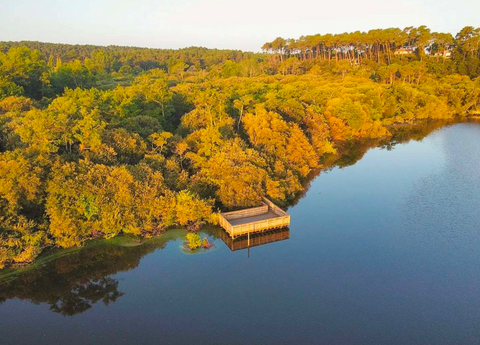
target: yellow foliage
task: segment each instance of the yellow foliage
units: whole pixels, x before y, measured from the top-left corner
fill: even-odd
[[[187,191],[180,191],[176,197],[176,223],[180,225],[185,226],[196,228],[204,223],[209,220],[211,215],[212,211],[211,201],[206,201],[199,198],[195,195]]]
[[[106,53],[98,51],[83,62],[78,59],[65,65],[49,63],[50,71],[42,71],[41,76],[41,90],[23,89],[6,75],[0,89],[0,163],[0,265],[29,262],[52,240],[59,247],[81,246],[86,240],[97,237],[110,238],[120,233],[152,236],[171,226],[179,225],[195,229],[207,222],[218,223],[218,215],[213,210],[214,201],[228,209],[258,205],[265,194],[278,201],[292,201],[303,189],[312,171],[329,164],[351,145],[350,140],[388,137],[392,125],[427,119],[445,119],[475,111],[480,103],[480,84],[468,76],[455,74],[442,76],[453,68],[454,60],[439,63],[422,56],[422,61],[403,60],[394,55],[372,54],[374,58],[350,59],[345,50],[330,51],[316,57],[313,49],[279,59],[278,53],[293,42],[279,38],[264,48],[278,51],[263,62],[252,55],[242,61],[230,61],[220,52],[201,60],[194,52],[195,64],[171,57],[165,59],[170,75],[157,68],[143,71],[137,66],[123,65],[118,73],[108,62]],[[14,48],[1,69],[16,76],[28,76],[28,64],[42,64],[40,55],[25,48]],[[35,94],[39,101],[10,95]],[[75,83],[63,79],[68,73],[75,73]],[[35,59],[19,63],[20,53]],[[123,86],[114,86],[108,72]],[[94,88],[95,82],[102,82],[102,90]],[[68,88],[72,84],[89,87]],[[432,76],[432,70],[444,71]]]

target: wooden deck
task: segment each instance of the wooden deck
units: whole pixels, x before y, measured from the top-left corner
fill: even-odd
[[[240,236],[247,235],[273,229],[283,228],[290,225],[290,216],[284,211],[267,199],[263,198],[263,205],[258,207],[225,213],[220,213],[220,224],[230,236],[233,239]]]

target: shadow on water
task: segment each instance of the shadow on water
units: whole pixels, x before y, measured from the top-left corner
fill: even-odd
[[[169,241],[183,237],[187,231],[181,230],[171,230],[164,235],[156,238],[144,240],[134,237],[122,236],[109,240],[96,240],[81,248],[66,250],[59,249],[44,254],[31,266],[25,268],[9,269],[0,272],[0,304],[10,299],[16,298],[29,301],[35,304],[45,303],[49,305],[51,311],[66,316],[71,316],[85,312],[97,303],[101,302],[106,305],[114,302],[124,294],[118,290],[119,281],[110,277],[117,273],[131,270],[137,267],[144,256],[154,251],[163,249]]]

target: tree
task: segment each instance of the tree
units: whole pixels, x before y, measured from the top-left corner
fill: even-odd
[[[19,96],[23,95],[23,88],[19,86],[13,82],[11,82],[1,77],[0,78],[0,100],[10,96]]]
[[[255,114],[246,114],[243,119],[243,122],[250,141],[256,149],[267,154],[272,157],[277,157],[282,163],[291,168],[302,176],[307,176],[313,167],[316,167],[318,159],[313,148],[297,124],[285,122],[280,115],[273,112],[269,112],[261,107],[257,107]]]
[[[23,88],[26,95],[39,100],[42,96],[42,75],[46,68],[46,64],[38,50],[33,51],[25,47],[13,47],[5,54],[0,54],[0,76],[18,85]]]
[[[185,226],[190,229],[197,229],[203,224],[208,221],[211,215],[212,211],[211,200],[202,200],[196,195],[188,191],[183,190],[179,192],[176,196],[176,223],[180,225]]]
[[[52,74],[50,78],[55,94],[61,94],[64,92],[65,88],[69,88],[73,89],[78,88],[89,88],[95,86],[95,78],[91,72],[78,60],[74,60],[73,62],[69,63],[63,64],[56,69]]]
[[[221,71],[221,76],[225,78],[233,77],[236,76],[240,76],[240,65],[233,61],[225,61],[223,65]]]
[[[183,62],[181,61],[179,62],[178,62],[171,67],[169,69],[169,73],[173,74],[173,75],[177,76],[178,79],[183,80],[185,76],[185,72],[186,70],[189,66]]]
[[[192,250],[199,249],[197,248],[201,247],[202,243],[201,239],[198,233],[188,233],[186,236],[188,243],[188,247]]]
[[[137,77],[134,81],[130,91],[131,91],[144,102],[148,104],[151,103],[155,104],[155,108],[160,107],[160,119],[164,122],[168,122],[171,111],[169,105],[172,99],[172,94],[169,89],[165,72],[157,69],[149,72],[148,74]]]

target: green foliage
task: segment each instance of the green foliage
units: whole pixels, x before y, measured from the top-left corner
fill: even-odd
[[[312,173],[337,156],[342,156],[354,140],[386,138],[396,125],[432,119],[445,119],[479,113],[480,100],[478,28],[466,27],[454,38],[447,34],[433,33],[425,27],[403,29],[372,30],[367,33],[304,36],[297,40],[276,39],[264,45],[265,54],[191,48],[176,51],[119,47],[72,46],[29,42],[5,42],[0,50],[0,266],[31,262],[46,245],[66,247],[77,246],[94,237],[110,238],[120,233],[153,236],[172,226],[184,226],[194,231],[207,222],[215,223],[214,207],[229,209],[258,205],[263,195],[285,204],[299,196]],[[198,237],[193,240],[196,247],[209,244]]]
[[[174,193],[164,186],[162,175],[142,164],[128,169],[124,166],[110,167],[103,165],[84,162],[78,163],[56,164],[52,172],[53,177],[48,187],[48,195],[46,205],[46,209],[50,222],[50,233],[57,245],[64,247],[79,245],[87,239],[100,236],[107,238],[117,235],[121,232],[137,234],[154,234],[160,232],[166,227],[177,224],[187,226],[192,226],[200,224],[209,218],[211,213],[211,206],[206,202],[187,192]]]
[[[186,191],[180,191],[176,196],[175,214],[176,218],[175,223],[193,229],[198,229],[198,227],[208,221],[211,215],[212,210],[211,201],[201,199],[197,196],[190,192]]]
[[[15,83],[7,80],[1,77],[0,78],[0,100],[10,96],[21,96],[23,93],[23,88]]]
[[[193,250],[200,248],[202,245],[202,241],[199,234],[197,233],[188,233],[186,236],[188,242],[187,244],[190,249]]]
[[[240,68],[239,64],[233,61],[226,61],[223,65],[221,71],[221,76],[225,78],[233,77],[235,76],[239,76],[240,74]]]
[[[74,89],[79,87],[80,88],[89,88],[95,85],[95,77],[79,60],[75,60],[69,63],[62,64],[55,69],[52,73],[50,77],[50,82],[53,88],[53,92],[56,94],[62,94],[66,88]]]
[[[39,99],[43,96],[45,83],[44,73],[46,70],[46,64],[38,50],[33,51],[23,46],[18,47],[13,47],[5,54],[0,54],[0,76],[16,84],[24,89],[26,95],[30,97]]]
[[[22,216],[17,217],[0,217],[0,269],[4,268],[6,265],[31,263],[40,253],[47,244],[48,242],[45,232],[38,229],[36,223]]]

